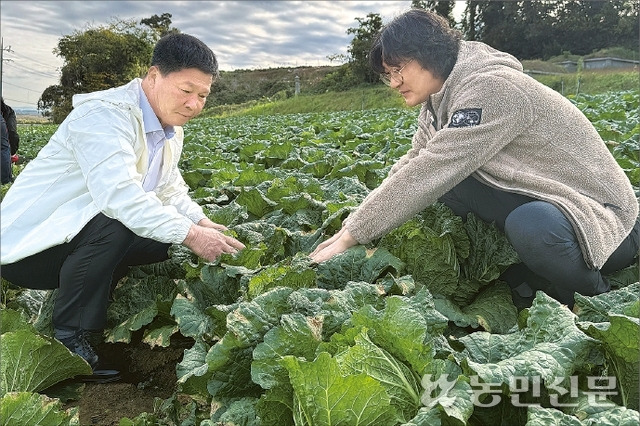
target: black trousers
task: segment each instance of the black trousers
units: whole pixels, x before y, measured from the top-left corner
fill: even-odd
[[[610,283],[602,276],[631,265],[637,259],[640,240],[640,221],[636,221],[635,227],[610,257],[601,269],[591,269],[585,263],[580,246],[571,224],[561,211],[552,204],[521,195],[497,190],[484,184],[471,176],[463,181],[440,199],[457,214],[464,218],[471,211],[484,221],[494,222],[499,229],[504,231],[508,239],[518,254],[522,263],[509,268],[503,277],[513,288],[525,282],[534,290],[541,290],[570,307],[574,305],[574,293],[592,296],[610,290]]]
[[[100,330],[105,326],[110,293],[120,279],[125,276],[130,266],[154,263],[167,260],[170,244],[139,237],[118,221],[99,213],[70,242],[55,246],[11,264],[3,265],[0,272],[3,278],[17,286],[35,289],[58,289],[53,312],[53,325],[57,328]]]

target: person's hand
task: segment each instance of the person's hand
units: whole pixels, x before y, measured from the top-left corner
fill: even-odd
[[[223,231],[228,229],[227,227],[221,224],[214,223],[214,222],[207,218],[202,218],[198,223],[199,226],[207,227],[208,228],[212,228],[216,229],[220,231]]]
[[[357,244],[357,242],[346,228],[342,228],[339,232],[329,239],[320,244],[310,255],[313,262],[318,263],[325,261]]]
[[[17,163],[19,160],[19,156],[16,152],[16,154],[11,155],[11,163]]]
[[[245,245],[231,236],[224,235],[221,231],[213,227],[194,225],[190,228],[188,235],[182,243],[196,254],[208,261],[213,261],[223,253],[234,254],[243,249]]]

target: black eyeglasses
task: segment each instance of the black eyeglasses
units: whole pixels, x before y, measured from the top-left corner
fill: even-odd
[[[392,79],[401,85],[403,84],[403,77],[401,73],[406,66],[414,60],[412,58],[400,68],[392,70],[389,72],[380,74],[380,78],[387,86],[391,86],[391,81]]]

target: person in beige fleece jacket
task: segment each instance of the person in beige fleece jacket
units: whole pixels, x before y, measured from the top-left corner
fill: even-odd
[[[345,221],[341,230],[316,248],[310,255],[314,262],[322,262],[357,244],[366,244],[396,228],[433,203],[441,201],[464,219],[470,211],[503,230],[520,257],[521,263],[506,271],[503,277],[517,294],[530,302],[535,290],[543,290],[569,307],[573,306],[575,292],[590,296],[608,291],[611,287],[603,275],[631,265],[637,256],[640,227],[638,220],[638,200],[628,179],[589,120],[568,99],[525,74],[519,60],[480,42],[463,41],[459,32],[437,15],[421,9],[412,9],[398,16],[381,30],[370,51],[371,65],[386,83],[400,92],[409,106],[422,105],[411,149],[394,165],[381,185],[370,193]]]

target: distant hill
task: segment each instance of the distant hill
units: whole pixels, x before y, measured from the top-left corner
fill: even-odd
[[[42,116],[36,108],[32,107],[12,107],[16,113],[16,117],[18,124],[34,124],[49,123],[52,121],[47,117]]]
[[[300,80],[307,85],[312,85],[316,84],[320,81],[328,74],[337,70],[340,67],[334,66],[304,66],[300,67],[273,68],[250,70],[242,69],[231,71],[221,71],[220,81],[232,81],[236,84],[244,84],[253,85],[268,81],[272,82],[277,81],[294,84],[295,76],[299,76]]]
[[[32,107],[11,107],[15,110],[16,116],[20,115],[33,116],[39,116],[40,114],[36,108]]]
[[[295,90],[296,76],[299,77],[300,93],[309,93],[329,74],[337,70],[339,66],[302,66],[300,67],[272,68],[267,69],[247,70],[221,71],[219,79],[214,84],[212,97],[207,101],[207,106],[240,104],[249,101],[270,98],[279,94],[283,97],[292,96]]]

